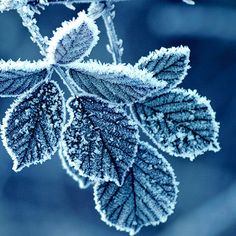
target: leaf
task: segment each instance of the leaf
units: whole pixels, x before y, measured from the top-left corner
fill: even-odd
[[[215,114],[210,105],[210,102],[205,98],[198,95],[195,91],[179,89],[174,89],[170,92],[158,95],[147,98],[143,103],[136,103],[133,107],[133,114],[143,127],[147,134],[151,136],[153,140],[162,150],[167,152],[172,155],[177,156],[186,157],[192,160],[197,156],[209,150],[212,151],[219,151],[219,145],[217,141],[219,129],[219,125],[215,120]]]
[[[76,83],[83,91],[87,93],[96,95],[100,98],[116,103],[131,103],[142,99],[146,97],[147,95],[164,87],[166,83],[160,82],[153,79],[152,74],[145,71],[140,70],[130,65],[125,65],[121,64],[117,65],[107,64],[102,64],[98,62],[91,61],[88,63],[77,63],[73,68],[68,71],[70,75]]]
[[[191,67],[187,64],[189,64],[189,60],[190,52],[189,48],[181,46],[182,47],[174,47],[167,49],[165,47],[150,53],[148,57],[142,57],[139,61],[135,66],[140,69],[147,69],[148,71],[153,73],[153,77],[159,81],[163,81],[168,82],[164,90],[169,90],[167,89],[173,88],[180,84],[187,74],[187,70]]]
[[[118,185],[122,184],[123,180],[128,168],[132,166],[134,160],[134,156],[137,148],[138,131],[136,126],[124,112],[124,111],[113,106],[106,102],[96,99],[95,97],[81,96],[69,100],[67,108],[70,114],[71,118],[65,129],[62,143],[63,145],[64,155],[68,161],[70,166],[73,166],[82,175],[89,178],[93,181],[102,180],[109,181],[107,180],[113,181]]]
[[[89,178],[81,176],[79,173],[80,172],[73,167],[71,166],[70,165],[68,161],[64,156],[63,154],[62,147],[60,147],[60,150],[59,155],[62,163],[63,169],[65,169],[68,175],[72,177],[77,183],[78,181],[79,186],[81,189],[85,189],[92,185],[93,183],[93,182],[89,180]]]
[[[77,18],[71,21],[67,22],[67,21],[63,22],[62,27],[58,28],[54,35],[50,41],[48,51],[48,60],[53,64],[60,64],[64,65],[69,63],[82,61],[84,57],[89,55],[93,47],[97,44],[99,31],[94,21],[86,15],[84,11],[79,13]]]
[[[54,82],[49,82],[47,83],[42,83],[31,91],[31,92],[24,95],[14,102],[6,114],[5,118],[3,119],[2,134],[3,143],[14,162],[13,170],[17,172],[21,170],[25,167],[34,164],[42,163],[50,158],[56,152],[61,136],[62,127],[64,122],[64,104],[63,95],[58,85]]]
[[[11,61],[4,62],[6,61],[0,61],[0,97],[2,97],[17,96],[29,90],[35,86],[37,84],[41,82],[47,78],[49,72],[48,71],[47,65],[48,63],[41,61],[36,62],[32,63],[27,61],[21,62],[23,61],[19,61],[15,62],[10,60]]]
[[[142,142],[138,147],[138,150],[135,162],[125,178],[124,184],[120,187],[111,182],[98,182],[94,187],[94,193],[96,205],[96,208],[101,215],[103,221],[119,230],[128,232],[132,235],[138,233],[143,226],[153,225],[154,226],[166,221],[168,216],[173,213],[175,207],[178,190],[173,170],[165,158],[153,148],[147,144]]]

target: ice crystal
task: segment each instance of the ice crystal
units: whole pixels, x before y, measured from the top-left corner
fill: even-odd
[[[187,157],[191,160],[208,150],[219,151],[218,137],[219,125],[215,119],[215,114],[208,100],[195,91],[176,88],[188,74],[190,50],[186,47],[161,48],[140,59],[134,66],[129,64],[104,64],[95,60],[84,61],[98,41],[99,31],[94,19],[102,15],[107,28],[110,44],[108,48],[115,62],[121,61],[122,49],[122,42],[118,40],[112,20],[114,16],[113,4],[97,3],[90,8],[89,15],[81,11],[77,18],[63,22],[61,27],[56,30],[50,41],[41,35],[34,16],[35,12],[40,13],[39,9],[50,3],[46,0],[34,1],[19,0],[7,1],[0,0],[0,12],[16,9],[22,18],[24,26],[30,31],[32,40],[40,47],[44,60],[35,62],[23,61],[0,61],[0,97],[18,97],[6,113],[1,129],[3,143],[13,161],[13,170],[19,171],[28,166],[46,161],[58,150],[62,165],[68,174],[84,188],[94,184],[95,203],[103,221],[110,225],[134,235],[144,226],[153,225],[165,222],[174,209],[178,192],[176,179],[172,168],[163,156],[153,147],[143,142],[139,134],[140,128],[163,151],[175,156]],[[64,95],[56,82],[51,79],[53,71],[59,75],[71,93],[66,106]],[[193,5],[192,0],[184,1]],[[66,121],[66,111],[70,118]],[[65,4],[66,0],[59,2]]]

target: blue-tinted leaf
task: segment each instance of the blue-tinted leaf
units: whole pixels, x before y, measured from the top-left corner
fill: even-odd
[[[60,64],[68,64],[68,63],[81,61],[84,57],[89,55],[93,47],[97,44],[99,31],[94,21],[85,14],[85,12],[80,12],[77,18],[71,21],[67,22],[67,21],[63,22],[62,27],[58,28],[50,42],[48,50],[48,57],[49,61],[53,64],[57,63]]]
[[[170,92],[148,98],[143,102],[134,104],[133,109],[133,113],[136,118],[141,124],[146,132],[152,137],[154,142],[163,150],[172,155],[186,157],[192,160],[197,156],[209,150],[214,151],[219,151],[219,145],[217,141],[219,129],[219,125],[215,120],[215,114],[210,105],[210,102],[205,98],[198,95],[195,91],[179,89],[175,89]]]
[[[63,123],[64,123],[64,106],[63,95],[58,85],[54,82],[49,82],[47,83],[43,83],[36,87],[31,92],[24,95],[17,100],[6,113],[6,115],[3,121],[2,134],[3,143],[14,162],[13,170],[18,171],[22,170],[26,166],[28,167],[33,164],[41,163],[51,158],[52,155],[56,152],[61,135]]]
[[[64,157],[62,149],[62,147],[61,145],[59,154],[62,164],[63,168],[66,170],[67,174],[73,178],[77,183],[78,181],[79,186],[81,189],[85,189],[92,185],[93,183],[89,178],[81,176],[78,170],[77,170],[69,164],[68,160]]]
[[[135,66],[140,69],[146,69],[151,72],[152,72],[154,77],[159,81],[163,81],[167,82],[165,90],[175,87],[180,84],[187,74],[187,70],[189,69],[189,61],[190,51],[188,47],[184,47],[175,47],[167,49],[163,48],[150,53],[148,57],[142,57],[139,61]]]
[[[45,62],[40,61],[32,63],[27,61],[24,62],[20,61],[15,62],[13,61],[0,61],[0,97],[16,96],[21,94],[27,91],[32,88],[37,84],[42,81],[45,80],[48,75],[47,63]]]
[[[103,64],[96,62],[92,62],[85,63],[79,63],[74,66],[74,68],[69,70],[69,74],[80,88],[87,93],[96,95],[101,98],[107,100],[111,102],[120,103],[131,103],[140,100],[144,98],[149,94],[162,88],[166,85],[166,83],[160,82],[153,78],[151,73],[137,69],[130,65],[126,65],[118,64],[120,65]]]
[[[124,184],[120,187],[111,182],[95,183],[94,192],[95,200],[96,204],[96,208],[102,216],[102,220],[111,226],[115,226],[119,230],[129,232],[131,236],[135,234],[144,226],[153,225],[153,226],[166,221],[168,216],[173,212],[175,205],[178,191],[174,173],[168,162],[153,148],[147,144],[142,143],[138,146],[138,150],[136,158],[132,168],[130,169],[125,178]]]
[[[118,184],[122,184],[125,175],[128,169],[132,164],[134,160],[134,156],[137,148],[137,127],[124,112],[124,111],[113,106],[106,102],[99,100],[94,97],[81,96],[71,99],[68,104],[68,109],[70,113],[71,119],[66,128],[63,136],[63,147],[64,155],[67,159],[70,165],[74,167],[80,174],[93,180],[109,180],[114,181]]]

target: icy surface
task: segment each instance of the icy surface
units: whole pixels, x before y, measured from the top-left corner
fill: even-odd
[[[128,168],[133,164],[134,158],[137,148],[137,135],[138,131],[136,126],[124,112],[124,111],[113,106],[106,102],[97,99],[94,97],[83,96],[74,98],[69,101],[68,106],[71,118],[65,130],[62,143],[65,157],[68,159],[69,164],[79,171],[81,175],[88,177],[92,180],[109,180],[113,181],[118,185],[122,184]]]
[[[15,171],[19,171],[26,167],[28,167],[33,164],[41,163],[51,158],[52,155],[56,152],[61,135],[63,123],[64,123],[64,106],[63,95],[58,86],[55,82],[49,82],[47,83],[43,83],[38,86],[28,93],[22,96],[14,102],[6,114],[5,118],[3,119],[2,134],[3,143],[14,162],[13,169]]]
[[[172,91],[159,95],[149,97],[141,103],[135,103],[132,109],[133,110],[133,114],[143,127],[147,134],[151,136],[156,144],[157,143],[160,148],[172,155],[186,157],[192,160],[197,156],[209,150],[212,151],[219,151],[219,145],[217,140],[219,129],[219,125],[215,120],[215,114],[211,107],[210,102],[204,97],[199,96],[195,91],[180,89],[173,89]]]
[[[42,61],[34,62],[33,63],[28,61],[17,61],[15,62],[10,60],[8,61],[0,61],[0,97],[15,96],[19,95],[27,91],[32,88],[37,84],[41,82],[47,78],[48,74],[48,63]]]
[[[174,173],[168,162],[157,151],[147,144],[142,142],[138,147],[137,155],[133,166],[129,171],[125,178],[124,184],[120,187],[111,182],[104,182],[95,184],[94,191],[95,200],[97,209],[101,215],[103,221],[104,221],[111,226],[115,226],[119,230],[128,232],[132,235],[136,234],[143,226],[156,225],[167,220],[167,217],[173,212],[175,205],[178,191]]]
[[[91,61],[86,63],[76,63],[73,68],[69,70],[69,74],[80,88],[84,91],[88,93],[96,95],[101,98],[107,100],[111,102],[120,103],[129,103],[140,100],[144,98],[149,94],[162,88],[167,84],[162,81],[158,81],[152,77],[152,74],[142,70],[137,69],[130,65],[126,65],[120,64],[116,65],[110,64],[102,64],[98,62]]]
[[[62,64],[62,65],[77,61],[82,61],[84,57],[89,55],[93,47],[97,44],[99,32],[97,26],[92,19],[87,16],[84,12],[80,12],[77,18],[67,22],[67,21],[63,22],[61,27],[57,29],[49,43],[48,54],[48,60],[53,64]]]
[[[166,49],[165,47],[150,53],[147,57],[142,57],[139,61],[135,66],[140,69],[146,69],[151,72],[152,72],[154,77],[159,81],[163,81],[167,82],[166,87],[163,89],[165,90],[173,88],[180,84],[187,74],[187,70],[191,67],[189,65],[189,61],[190,51],[188,47],[179,46],[181,47],[174,47]]]
[[[81,189],[85,189],[92,185],[93,183],[89,178],[81,176],[78,170],[77,170],[69,164],[68,160],[64,157],[63,153],[62,146],[60,146],[60,150],[59,154],[62,164],[63,168],[66,170],[67,174],[73,178],[77,183],[78,181],[79,186]]]

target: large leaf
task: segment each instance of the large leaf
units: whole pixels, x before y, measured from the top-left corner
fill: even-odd
[[[147,144],[141,143],[138,148],[137,156],[132,168],[129,171],[125,178],[124,184],[120,187],[111,182],[97,183],[94,188],[95,196],[96,208],[102,216],[102,220],[108,224],[115,227],[119,230],[128,232],[132,235],[136,234],[143,226],[156,225],[167,220],[167,218],[173,211],[176,203],[177,193],[177,184],[173,170],[167,161],[154,149]]]
[[[69,70],[69,74],[80,88],[87,93],[96,95],[101,98],[107,100],[111,102],[120,103],[131,103],[142,99],[146,97],[147,95],[164,87],[167,84],[164,82],[160,82],[153,78],[151,73],[137,69],[130,65],[126,65],[118,64],[120,65],[103,64],[96,62],[92,62],[85,63],[79,63],[74,66],[74,68]]]
[[[163,81],[167,82],[165,90],[175,87],[184,79],[187,74],[187,70],[189,69],[189,59],[190,51],[188,47],[179,47],[174,47],[167,49],[165,47],[150,53],[148,57],[142,57],[139,61],[135,66],[140,69],[146,69],[151,72],[152,72],[154,77],[159,81]]]
[[[62,149],[62,147],[61,145],[59,154],[62,164],[63,168],[66,170],[67,174],[73,178],[79,185],[79,186],[81,189],[85,189],[89,187],[89,186],[93,184],[93,183],[89,178],[81,176],[78,170],[77,170],[69,164],[68,160],[64,157]]]
[[[124,112],[124,111],[113,106],[106,102],[99,100],[94,97],[81,96],[71,99],[68,104],[68,109],[70,113],[71,119],[66,128],[63,137],[63,145],[64,155],[68,160],[69,164],[79,171],[80,174],[93,180],[108,180],[115,181],[118,185],[122,184],[125,175],[128,169],[133,163],[135,154],[137,147],[137,127]]]
[[[3,143],[14,162],[13,170],[18,171],[22,170],[24,167],[28,167],[33,164],[41,163],[51,158],[52,155],[56,152],[61,135],[62,130],[62,126],[64,122],[64,106],[63,95],[57,84],[54,82],[50,82],[46,83],[42,83],[30,92],[21,97],[13,103],[11,107],[6,113],[6,115],[3,121],[2,134]]]
[[[35,85],[44,80],[45,80],[48,75],[47,63],[45,62],[40,61],[32,63],[27,61],[21,62],[23,61],[16,61],[16,62],[9,60],[11,61],[4,62],[6,61],[0,61],[0,97],[16,96],[21,94],[29,90],[35,86]]]
[[[214,151],[219,151],[219,145],[217,140],[219,129],[219,125],[215,120],[215,114],[210,105],[210,102],[205,98],[198,95],[195,91],[179,89],[175,89],[170,92],[150,97],[141,103],[134,104],[133,109],[133,113],[136,118],[141,124],[144,129],[152,138],[155,143],[163,150],[172,155],[186,157],[192,160],[198,155],[203,154],[204,152],[209,150]]]
[[[57,63],[58,64],[68,64],[68,63],[81,61],[84,57],[89,55],[93,47],[97,44],[99,31],[94,21],[85,14],[85,12],[80,12],[77,18],[71,21],[67,22],[67,21],[63,22],[62,27],[58,28],[50,42],[48,50],[48,57],[49,61],[53,64]]]

